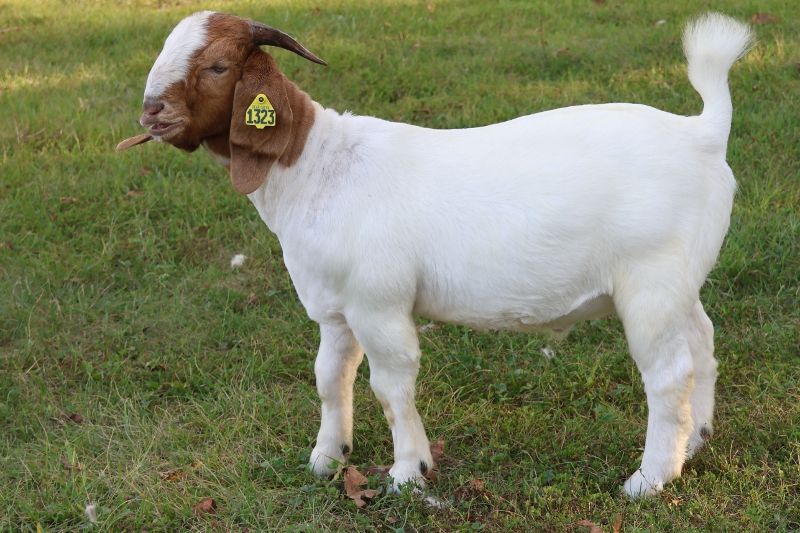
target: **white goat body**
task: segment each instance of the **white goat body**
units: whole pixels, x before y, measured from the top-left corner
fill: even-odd
[[[729,221],[736,183],[725,159],[732,110],[727,83],[728,69],[751,43],[748,27],[722,15],[708,14],[688,26],[684,39],[691,82],[705,101],[702,115],[688,118],[633,104],[586,105],[544,112],[485,127],[442,131],[337,113],[313,103],[314,119],[300,157],[292,165],[273,165],[263,184],[248,196],[267,225],[279,238],[288,270],[308,315],[320,324],[321,341],[315,369],[322,406],[322,423],[310,463],[317,474],[329,474],[331,460],[343,461],[352,446],[352,383],[365,350],[370,361],[370,382],[392,427],[396,461],[390,472],[396,484],[420,480],[432,463],[427,439],[413,400],[420,353],[412,314],[483,328],[566,330],[575,322],[616,311],[623,322],[631,352],[642,374],[648,398],[649,420],[642,466],[624,485],[630,496],[650,495],[679,474],[685,457],[694,453],[711,431],[716,363],[713,354],[713,329],[699,301],[699,290],[718,255]]]
[[[302,158],[292,167],[273,170],[264,186],[249,196],[266,223],[279,237],[294,284],[312,319],[321,322],[344,319],[358,307],[378,307],[483,328],[528,329],[529,325],[547,327],[602,295],[611,296],[627,277],[631,261],[664,261],[664,281],[692,301],[712,264],[726,230],[735,183],[724,159],[724,140],[711,145],[704,142],[704,119],[680,117],[643,106],[611,104],[558,109],[482,128],[437,131],[364,117],[343,116],[320,108]]]

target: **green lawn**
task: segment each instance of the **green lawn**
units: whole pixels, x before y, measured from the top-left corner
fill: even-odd
[[[632,100],[682,114],[697,114],[702,103],[687,81],[680,43],[681,25],[711,1],[552,1],[237,1],[201,3],[180,0],[56,1],[7,0],[0,4],[0,448],[0,530],[235,530],[587,530],[575,523],[588,519],[608,531],[619,514],[624,531],[785,531],[800,530],[800,12],[794,2],[779,0],[714,2],[714,7],[746,20],[759,10],[776,19],[756,27],[759,44],[730,74],[735,109],[728,159],[740,183],[730,233],[702,296],[716,328],[717,353],[721,363],[715,437],[659,497],[630,503],[618,493],[623,481],[638,465],[645,434],[646,408],[643,391],[616,319],[583,324],[546,360],[544,337],[440,326],[421,333],[424,356],[417,403],[431,438],[446,441],[440,480],[430,489],[446,506],[432,509],[410,494],[378,497],[361,511],[342,495],[341,481],[318,481],[304,469],[320,417],[312,372],[318,332],[296,299],[277,244],[247,200],[233,191],[225,172],[201,152],[190,156],[155,142],[119,155],[112,151],[118,139],[140,132],[137,122],[146,75],[171,27],[187,13],[210,7],[257,19],[289,31],[330,64],[324,69],[281,50],[273,53],[287,74],[324,106],[440,128],[477,126],[569,104]],[[391,437],[362,366],[356,385],[356,436],[352,462],[360,467],[391,462]],[[196,516],[192,507],[206,496],[216,500],[216,513]],[[243,267],[232,271],[228,263],[235,252],[249,256]],[[83,514],[88,502],[97,504],[96,527]],[[486,483],[483,490],[463,488],[476,478]]]

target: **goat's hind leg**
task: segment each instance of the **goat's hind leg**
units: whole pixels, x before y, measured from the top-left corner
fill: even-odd
[[[641,373],[648,402],[648,420],[645,445],[641,466],[624,484],[624,490],[628,496],[634,498],[655,494],[663,489],[664,484],[680,476],[682,466],[685,460],[688,440],[692,429],[692,420],[690,400],[693,391],[694,365],[686,328],[690,307],[677,300],[675,291],[665,287],[640,290],[628,297],[615,297],[619,313],[622,318],[631,353]]]
[[[317,389],[321,400],[321,422],[316,444],[311,454],[310,467],[315,474],[321,477],[326,477],[334,472],[336,463],[342,463],[353,448],[353,385],[358,367],[363,358],[363,351],[350,330],[346,325],[324,325],[320,326],[320,347],[315,363],[315,372]]]
[[[693,423],[693,428],[689,438],[687,453],[687,457],[691,458],[703,445],[706,439],[710,438],[713,430],[714,393],[717,374],[717,362],[714,356],[714,346],[713,341],[714,329],[711,321],[706,314],[701,303],[697,301],[692,310],[687,328],[687,336],[692,355],[694,368],[694,389],[691,396],[691,403]]]

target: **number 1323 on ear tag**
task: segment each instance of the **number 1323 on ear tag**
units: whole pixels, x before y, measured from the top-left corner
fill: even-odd
[[[254,126],[259,129],[269,126],[276,126],[276,113],[274,108],[265,94],[262,93],[257,95],[246,111],[245,118],[245,125]]]

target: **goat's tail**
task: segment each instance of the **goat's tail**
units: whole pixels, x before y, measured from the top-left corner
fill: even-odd
[[[683,45],[688,64],[688,76],[692,85],[702,98],[704,105],[701,117],[708,127],[715,144],[719,142],[726,146],[732,118],[732,105],[728,83],[728,73],[734,62],[746,54],[754,42],[750,26],[734,19],[718,13],[708,13],[687,24],[683,37]]]

